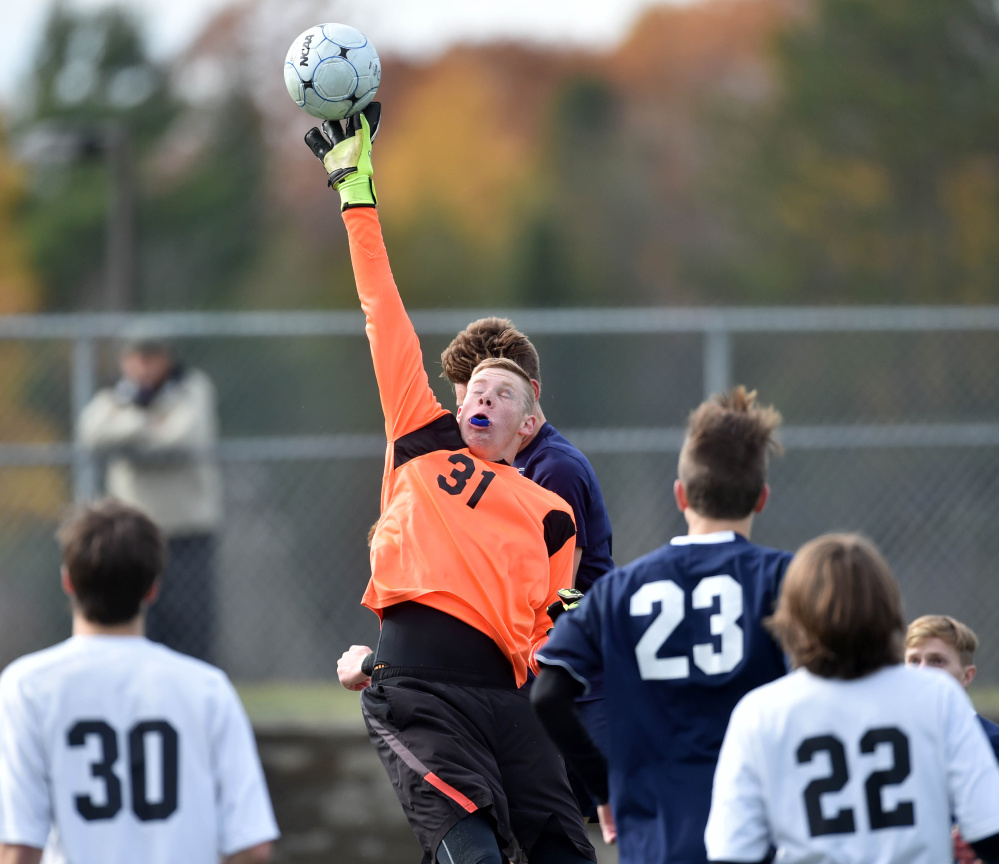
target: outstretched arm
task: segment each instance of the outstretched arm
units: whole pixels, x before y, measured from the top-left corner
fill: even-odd
[[[376,210],[355,208],[344,212],[343,217],[347,230],[358,293],[366,319],[366,328],[385,421],[388,440],[395,441],[407,433],[421,428],[446,413],[431,389],[418,338],[406,311],[391,272]]]
[[[366,317],[366,331],[370,345],[389,441],[396,441],[407,433],[421,428],[446,413],[430,387],[417,335],[407,314],[391,271],[376,210],[377,199],[372,178],[371,144],[380,124],[380,103],[372,103],[361,113],[349,119],[345,130],[339,123],[328,121],[322,125],[327,137],[314,128],[306,136],[306,142],[326,168],[330,184],[339,192],[359,298]]]

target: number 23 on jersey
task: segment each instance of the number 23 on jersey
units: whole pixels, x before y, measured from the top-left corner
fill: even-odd
[[[737,622],[743,614],[744,603],[742,586],[731,576],[723,574],[701,578],[691,593],[691,606],[694,611],[713,610],[717,601],[719,610],[708,615],[709,632],[714,637],[721,637],[718,648],[713,642],[693,644],[690,657],[684,655],[661,657],[659,652],[687,614],[684,590],[672,580],[661,580],[644,584],[631,596],[629,609],[631,617],[646,617],[653,614],[657,605],[659,609],[634,648],[642,680],[660,680],[683,679],[690,677],[690,659],[704,674],[713,675],[731,672],[744,657],[744,632]]]

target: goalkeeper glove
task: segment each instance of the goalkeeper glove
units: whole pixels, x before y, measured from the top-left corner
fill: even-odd
[[[328,175],[328,184],[340,193],[342,211],[354,207],[376,207],[377,199],[372,177],[371,144],[378,131],[380,118],[380,103],[372,102],[360,112],[349,118],[343,126],[339,121],[326,120],[322,125],[322,132],[314,127],[305,135],[305,141],[312,151],[323,163]]]
[[[573,588],[559,589],[558,594],[560,599],[549,605],[546,610],[553,624],[562,613],[576,608],[583,596],[583,592]]]

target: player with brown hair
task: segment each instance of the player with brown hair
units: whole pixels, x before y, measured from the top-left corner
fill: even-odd
[[[975,653],[979,644],[978,637],[969,626],[948,615],[925,615],[916,619],[909,625],[905,640],[905,663],[909,665],[940,670],[952,676],[966,689],[976,677]],[[999,725],[978,714],[978,720],[999,760]],[[971,849],[955,829],[955,861],[962,862],[978,860]]]
[[[459,404],[463,398],[464,390],[476,366],[486,358],[503,357],[514,361],[537,383],[536,392],[539,396],[541,378],[539,354],[530,339],[515,327],[510,319],[492,316],[478,319],[457,334],[441,355],[442,371],[441,375],[457,387],[456,394]]]
[[[678,478],[674,485],[678,505],[686,514],[688,507],[696,517],[712,520],[744,519],[762,511],[769,493],[766,480],[769,457],[781,449],[774,435],[781,422],[781,415],[771,406],[766,407],[755,404],[756,393],[739,386],[728,394],[702,403],[690,416],[678,466]]]
[[[978,637],[970,627],[949,615],[923,615],[910,623],[905,636],[905,662],[910,665],[938,668],[952,675],[965,689],[971,684],[977,672],[974,657],[979,644]]]
[[[976,677],[975,653],[979,644],[978,637],[969,626],[947,615],[925,615],[911,622],[906,633],[904,657],[906,664],[929,668],[935,668],[950,674],[966,689]],[[999,725],[979,715],[979,720],[999,760]]]
[[[571,614],[561,615],[548,642],[538,654],[543,667],[531,698],[552,738],[601,803],[599,814],[606,840],[618,839],[621,864],[668,861],[672,864],[693,864],[706,861],[703,835],[710,802],[712,774],[731,709],[746,692],[787,672],[783,653],[761,622],[772,612],[790,553],[761,547],[749,541],[753,520],[768,502],[767,469],[769,456],[779,448],[775,436],[781,417],[773,408],[756,405],[755,394],[737,386],[731,392],[713,397],[691,413],[674,486],[675,499],[688,524],[689,533],[599,580]],[[601,671],[604,676],[608,722],[606,761],[592,744],[579,721],[573,701]]]
[[[871,541],[855,535],[835,534],[819,537],[800,548],[787,571],[778,608],[769,625],[791,657],[795,672],[749,693],[734,709],[719,758],[705,838],[710,861],[720,864],[778,861],[824,864],[935,864],[951,860],[951,816],[953,812],[978,854],[987,861],[999,860],[999,770],[968,698],[949,677],[901,665],[904,622],[900,594],[891,570]]]
[[[377,650],[352,645],[337,664],[343,686],[360,690],[365,723],[428,862],[523,862],[528,856],[533,864],[583,864],[595,858],[561,763],[519,689],[551,624],[546,609],[571,582],[574,526],[570,507],[556,495],[523,478],[511,464],[522,439],[534,430],[535,395],[530,379],[516,363],[502,358],[482,361],[471,375],[457,418],[441,406],[430,387],[419,343],[392,276],[376,212],[370,153],[381,110],[374,102],[344,128],[330,121],[305,136],[339,194],[385,420],[387,446],[379,519],[371,539],[371,577],[362,602],[382,620]]]
[[[900,593],[887,563],[869,541],[859,536],[833,534],[814,539],[799,550],[786,578],[778,607],[767,626],[781,642],[796,668],[801,667],[822,678],[858,679],[884,667],[899,664],[902,659],[902,634],[904,626]]]
[[[574,565],[574,586],[584,592],[613,567],[611,525],[598,479],[587,457],[546,420],[539,401],[535,410],[537,421],[534,431],[523,440],[513,463],[524,476],[559,495],[572,507],[576,526]],[[476,366],[487,358],[503,357],[516,362],[531,379],[536,397],[540,400],[541,390],[540,358],[534,344],[506,318],[488,317],[474,321],[458,333],[441,355],[442,375],[452,383],[459,405],[464,399],[469,379]],[[600,747],[606,747],[606,718],[602,681],[597,677],[591,683],[591,691],[577,701],[581,716],[590,735]],[[569,778],[584,818],[596,818],[596,805],[575,772],[569,771]],[[556,605],[552,613],[556,615],[565,607]]]
[[[62,553],[62,585],[72,604],[73,636],[66,641],[14,661],[0,676],[0,863],[38,864],[45,848],[47,861],[80,864],[173,864],[259,864],[268,860],[277,831],[252,731],[233,686],[221,670],[144,638],[145,609],[155,600],[164,561],[164,538],[151,520],[138,509],[111,499],[78,509],[64,523],[57,534]]]
[[[574,586],[584,591],[613,567],[611,525],[598,479],[587,458],[547,421],[540,405],[541,387],[540,359],[534,344],[506,318],[486,317],[472,322],[454,338],[441,354],[442,376],[452,383],[459,406],[464,400],[469,379],[477,366],[487,358],[505,358],[513,361],[530,377],[537,401],[534,412],[537,419],[534,430],[523,440],[513,463],[523,475],[559,495],[572,506],[577,530],[574,563]]]

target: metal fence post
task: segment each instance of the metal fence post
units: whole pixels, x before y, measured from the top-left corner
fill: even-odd
[[[80,414],[95,392],[96,382],[96,351],[95,340],[87,335],[74,338],[72,356],[71,383],[71,428],[76,429]],[[76,502],[92,500],[97,493],[96,460],[90,451],[80,446],[74,431],[73,454],[73,497]]]
[[[727,391],[731,385],[730,352],[731,344],[731,334],[728,330],[717,327],[705,330],[704,357],[704,399],[708,398],[713,394]]]

